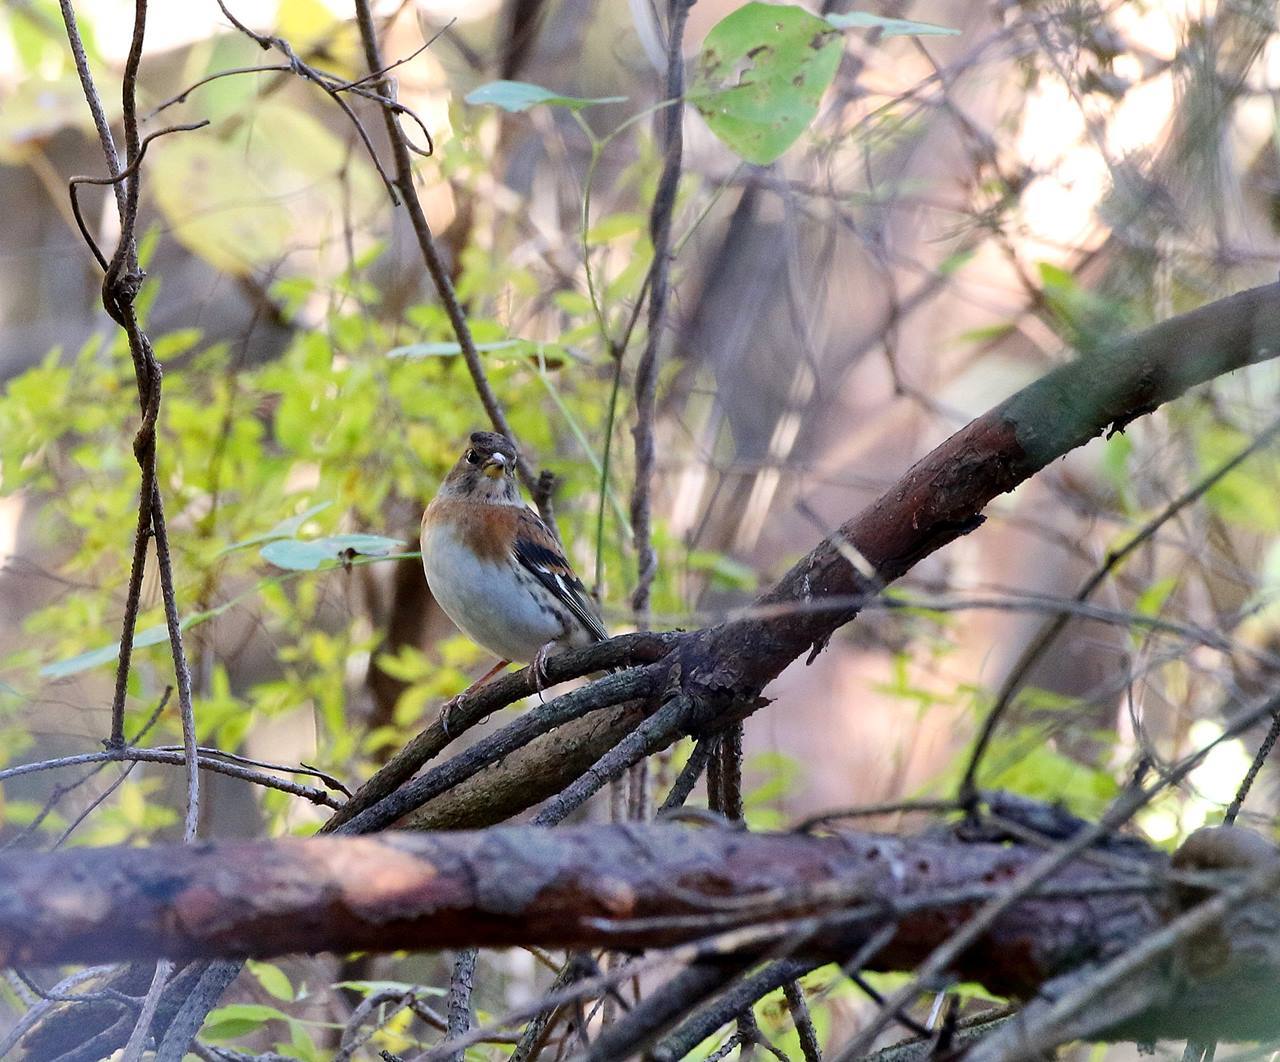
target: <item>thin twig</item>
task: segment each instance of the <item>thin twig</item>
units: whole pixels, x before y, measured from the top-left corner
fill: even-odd
[[[559,1013],[560,1005],[551,1005],[545,1007],[529,1020],[508,1062],[528,1062],[539,1053],[549,1031]],[[570,955],[562,966],[547,993],[551,995],[562,990],[583,978],[591,966],[597,968],[588,955]]]
[[[638,760],[664,746],[683,730],[691,703],[684,696],[677,696],[644,721],[559,794],[547,802],[533,821],[536,825],[551,826],[561,821],[597,792],[606,783],[619,776]]]
[[[721,732],[712,757],[712,765],[716,767],[713,785],[712,774],[708,773],[708,809],[722,815],[731,822],[742,822],[744,818],[742,788],[743,750],[742,746],[743,728],[741,721],[735,721],[724,728]],[[744,1052],[753,1044],[763,1039],[752,1009],[750,1004],[739,1011],[737,1030]]]
[[[478,952],[476,948],[468,948],[458,953],[453,966],[446,1006],[447,1020],[446,1041],[462,1037],[469,1031],[472,1025],[472,1007],[471,1003]],[[447,1062],[463,1062],[465,1049],[459,1048]]]
[[[651,1056],[656,1062],[674,1062],[685,1057],[700,1043],[736,1017],[748,1012],[758,1000],[820,965],[816,960],[785,958],[770,963],[749,977],[744,978],[706,1007],[685,1020],[676,1030],[652,1049]],[[735,1036],[745,1042],[748,1034],[740,1023]]]
[[[617,1059],[639,1057],[650,1043],[691,1009],[704,1001],[751,964],[750,958],[731,955],[712,961],[697,961],[685,968],[665,985],[650,994],[617,1023],[604,1029],[584,1052],[576,1058],[576,1062],[613,1062]]]
[[[696,742],[689,757],[657,812],[659,818],[682,807],[692,792],[708,763],[718,736],[700,737]]]
[[[148,1039],[152,1022],[166,986],[173,971],[173,963],[167,959],[159,959],[156,964],[152,981],[144,1000],[132,1032],[122,1052],[121,1062],[139,1062]]]
[[[42,1001],[21,1016],[0,1042],[0,1057],[5,1057],[42,1018],[49,1010],[65,1001],[108,1001],[122,1005],[130,1014],[137,1006],[137,1001],[114,991],[110,997],[104,993],[94,993],[81,996],[72,994],[71,990],[83,983],[101,977],[116,968],[104,965],[79,970],[65,978],[49,990],[36,990]],[[15,970],[19,977],[23,976],[19,971]]]
[[[405,113],[417,124],[427,138],[428,148],[421,154],[430,155],[434,149],[429,131],[421,119],[409,109],[383,97],[345,84],[338,79],[314,68],[299,57],[287,40],[278,36],[259,34],[240,21],[228,8],[223,0],[217,0],[220,11],[237,30],[254,41],[264,50],[277,49],[288,59],[287,69],[324,90],[351,122],[393,202],[397,201],[394,183],[386,172],[362,122],[341,94],[343,87],[349,87],[358,94],[374,96],[379,103],[392,106],[397,113]]]
[[[215,757],[245,766],[259,768],[267,770],[314,777],[323,782],[326,787],[345,796],[351,796],[349,788],[334,776],[315,767],[302,762],[296,766],[251,758],[243,755],[212,747],[198,746],[197,753],[201,756]],[[182,746],[158,746],[156,751],[178,751]]]
[[[667,51],[666,100],[676,102],[662,111],[658,119],[663,126],[664,162],[651,210],[649,227],[654,258],[650,272],[648,330],[645,347],[637,366],[635,384],[636,423],[633,429],[636,458],[635,480],[631,504],[631,516],[637,551],[637,584],[631,599],[639,627],[647,626],[650,591],[658,567],[652,540],[651,511],[651,491],[655,460],[654,436],[659,347],[667,309],[671,226],[681,169],[683,142],[682,136],[684,79],[683,33],[694,0],[670,0]]]
[[[816,1030],[806,1002],[803,988],[797,980],[793,979],[783,985],[783,990],[797,1033],[800,1046],[806,1062],[822,1062],[822,1053]]]
[[[1230,825],[1234,823],[1252,786],[1280,736],[1280,711],[1274,717],[1270,727],[1234,797],[1224,816],[1224,825]]]
[[[807,817],[801,820],[791,828],[794,832],[804,833],[831,822],[849,818],[869,817],[895,813],[912,812],[944,813],[958,810],[962,807],[957,800],[911,800],[893,801],[825,811]]]
[[[121,762],[142,762],[186,766],[187,761],[185,752],[173,748],[141,749],[126,746],[121,748],[73,755],[18,765],[0,771],[0,781],[19,776],[50,770],[96,763]],[[215,754],[195,759],[200,769],[222,774],[258,785],[279,790],[308,800],[313,803],[337,809],[342,803],[323,789],[291,782],[226,761]]]

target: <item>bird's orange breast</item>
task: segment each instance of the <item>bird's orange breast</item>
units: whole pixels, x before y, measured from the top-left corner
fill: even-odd
[[[512,506],[470,502],[456,499],[449,499],[438,502],[432,502],[423,514],[422,531],[435,527],[448,526],[459,540],[469,546],[478,559],[493,562],[504,561],[512,556],[519,510]]]

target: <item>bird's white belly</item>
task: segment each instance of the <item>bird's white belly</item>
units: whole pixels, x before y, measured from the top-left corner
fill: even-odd
[[[470,550],[462,547],[450,529],[438,526],[424,528],[421,543],[425,574],[433,596],[453,622],[474,641],[500,658],[520,662],[530,662],[542,646],[564,636],[564,625],[555,611],[543,606],[547,594],[536,592],[534,576],[519,569],[514,559],[491,562],[478,559]]]

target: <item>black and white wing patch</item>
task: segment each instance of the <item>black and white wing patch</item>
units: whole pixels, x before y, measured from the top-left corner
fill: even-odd
[[[606,640],[608,635],[583,584],[575,574],[564,557],[550,531],[536,514],[527,509],[521,511],[517,524],[513,552],[517,562],[528,571],[576,618],[595,640]]]

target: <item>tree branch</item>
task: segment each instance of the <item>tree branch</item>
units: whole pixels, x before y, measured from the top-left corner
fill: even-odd
[[[661,666],[691,700],[684,733],[700,733],[764,703],[752,700],[798,656],[820,652],[836,629],[851,621],[871,597],[929,555],[982,524],[985,505],[1106,430],[1117,430],[1198,384],[1280,355],[1280,284],[1270,284],[1229,296],[1083,355],[1029,385],[967,425],[908,470],[874,504],[847,522],[801,560],[745,614],[712,627],[682,635]],[[507,763],[479,775],[424,806],[414,819],[429,828],[462,828],[503,820],[571,784],[594,760],[560,756],[558,746],[595,742],[598,758],[638,723],[638,716],[618,714],[611,725],[592,718],[559,729],[554,738],[520,750],[521,772],[536,785],[512,785]]]
[[[845,928],[809,938],[806,953],[833,958],[853,951],[867,934],[866,923],[903,918],[901,935],[879,953],[876,968],[914,963],[927,939],[941,939],[964,920],[975,899],[1015,877],[1039,855],[1035,849],[849,832],[834,836],[763,834],[666,824],[562,828],[502,827],[482,832],[382,834],[375,838],[320,837],[178,846],[85,848],[0,856],[0,962],[34,964],[166,957],[265,956],[296,952],[530,945],[574,949],[671,947],[708,937],[708,925],[719,931],[748,929],[749,953],[791,933],[791,921],[822,913],[845,912]],[[1103,927],[1117,940],[1161,922],[1149,895],[1167,860],[1150,849],[1128,872],[1075,859],[1047,881],[1053,900],[1023,900],[993,925],[986,943],[1010,947],[1008,960],[962,956],[956,968],[1004,992],[1028,991],[1061,969],[1064,945]]]
[[[786,947],[797,961],[842,961],[889,924],[898,928],[872,959],[872,969],[909,970],[968,919],[981,898],[998,894],[1040,858],[1037,850],[936,836],[905,839],[861,833],[824,837],[630,824],[555,830],[513,826],[479,833],[411,834],[136,848],[81,849],[0,857],[0,962],[49,963],[168,957],[271,955],[298,952],[537,945],[560,948],[660,948],[720,939],[702,958],[721,955],[740,965]],[[948,974],[1017,998],[1033,998],[1044,984],[1123,954],[1126,977],[1141,977],[1147,1005],[1120,1027],[1154,1037],[1252,1038],[1280,1033],[1280,907],[1272,893],[1280,858],[1252,834],[1247,861],[1200,874],[1191,895],[1160,853],[1137,847],[1123,864],[1077,856],[1046,878],[1039,891],[1006,908],[948,967]],[[1176,864],[1185,869],[1215,865],[1203,853],[1243,837],[1239,831],[1216,831]]]

